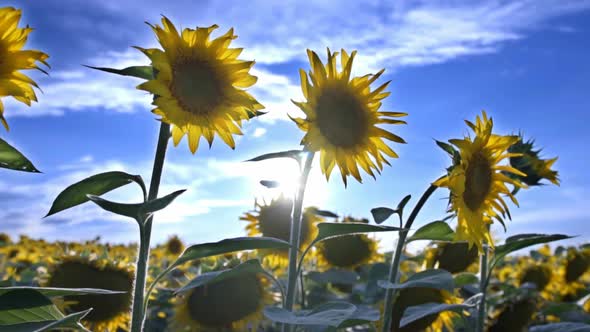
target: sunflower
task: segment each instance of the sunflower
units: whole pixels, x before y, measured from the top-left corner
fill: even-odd
[[[289,242],[291,231],[291,214],[293,202],[289,199],[281,195],[277,198],[272,200],[270,204],[256,204],[257,210],[245,213],[240,219],[247,222],[246,229],[248,236],[260,236],[277,238]],[[310,207],[305,209],[302,215],[301,231],[300,235],[299,248],[303,250],[312,242],[317,233],[317,229],[316,224],[324,219],[314,213],[314,208]],[[261,254],[265,256],[265,262],[274,268],[278,268],[285,267],[288,262],[288,249],[273,249],[271,250],[261,250]]]
[[[532,320],[537,308],[537,303],[535,299],[529,298],[522,298],[524,299],[519,299],[505,305],[493,314],[494,318],[487,332],[519,332],[526,331],[527,327]]]
[[[383,258],[382,254],[378,253],[378,242],[365,234],[358,234],[354,235],[349,235],[328,239],[321,242],[316,245],[317,253],[318,266],[321,270],[325,270],[331,267],[353,269],[361,265],[379,261]],[[341,222],[345,223],[354,222],[359,222],[368,223],[368,219],[357,219],[350,217],[345,217]]]
[[[504,225],[503,217],[507,215],[510,219],[508,207],[501,195],[506,195],[517,205],[518,203],[505,184],[509,183],[518,188],[527,186],[518,180],[506,176],[504,172],[525,176],[522,172],[510,166],[500,164],[503,159],[519,155],[507,152],[508,148],[518,140],[518,136],[504,136],[492,134],[493,122],[483,111],[481,116],[477,116],[475,124],[466,120],[467,125],[475,132],[475,138],[467,137],[463,139],[452,139],[448,141],[459,149],[460,161],[451,168],[448,175],[434,182],[436,186],[449,188],[451,193],[450,202],[450,209],[458,215],[458,225],[456,235],[457,240],[468,240],[470,247],[475,243],[481,252],[483,248],[482,243],[486,242],[493,247],[493,241],[488,228],[492,223],[492,219],[496,219]]]
[[[168,254],[176,256],[180,255],[183,252],[184,248],[184,244],[180,238],[178,236],[174,235],[169,238],[165,244],[166,250]]]
[[[175,146],[187,134],[189,147],[192,153],[196,152],[201,136],[205,137],[211,147],[215,133],[231,148],[235,148],[234,134],[241,135],[241,122],[250,118],[264,107],[247,92],[242,89],[254,85],[258,79],[249,73],[250,68],[254,65],[254,61],[237,60],[242,48],[229,48],[231,41],[237,37],[231,28],[226,34],[213,40],[209,39],[211,32],[219,27],[215,25],[206,28],[184,29],[180,34],[168,18],[162,17],[163,27],[150,25],[164,50],[137,48],[151,60],[155,75],[153,79],[141,84],[138,88],[154,94],[154,113],[161,116],[161,120],[172,125],[172,135]]]
[[[438,244],[436,248],[431,248],[434,250],[427,250],[425,257],[426,265],[429,269],[437,266],[437,268],[443,269],[451,273],[457,273],[462,272],[473,266],[477,265],[478,257],[478,250],[474,247],[469,247],[468,243],[464,242],[444,242]]]
[[[511,166],[525,174],[525,176],[521,176],[508,173],[506,175],[517,178],[522,182],[528,185],[533,186],[541,185],[541,180],[546,179],[554,184],[559,185],[558,172],[551,169],[551,168],[558,158],[546,159],[541,159],[539,155],[541,149],[535,150],[534,147],[534,140],[525,141],[523,137],[519,135],[519,140],[511,146],[508,150],[511,153],[517,153],[521,155],[509,157]]]
[[[65,296],[62,305],[67,313],[73,313],[89,309],[93,309],[82,321],[83,325],[94,331],[115,331],[122,330],[127,331],[130,320],[129,313],[131,306],[134,275],[130,264],[120,263],[116,264],[106,259],[94,259],[87,256],[66,256],[60,263],[50,267],[48,275],[43,283],[47,287],[76,288],[88,288],[105,289],[126,292],[120,294],[104,295]]]
[[[39,88],[35,81],[20,72],[20,70],[33,69],[37,69],[45,73],[45,71],[38,67],[36,61],[40,62],[45,65],[49,66],[46,61],[49,55],[37,50],[22,50],[27,40],[29,34],[33,29],[27,26],[23,28],[18,27],[21,16],[21,10],[10,7],[2,7],[0,10],[0,97],[11,96],[18,101],[30,106],[32,101],[38,101],[33,87]],[[4,111],[3,103],[0,98],[0,121],[8,131],[9,127],[3,115]]]
[[[394,158],[399,157],[383,140],[383,138],[398,143],[406,143],[401,137],[377,126],[383,124],[405,124],[403,120],[391,119],[406,116],[406,113],[378,111],[382,102],[390,93],[384,91],[390,82],[385,83],[371,91],[370,85],[381,76],[384,71],[350,79],[353,60],[356,54],[355,50],[349,55],[345,50],[341,50],[341,72],[337,70],[337,52],[332,54],[328,48],[328,57],[326,65],[322,63],[317,54],[311,50],[307,51],[312,70],[308,74],[300,68],[301,86],[306,102],[293,102],[305,113],[306,118],[292,118],[299,128],[306,132],[301,142],[308,151],[320,152],[320,162],[322,171],[328,180],[333,169],[337,165],[340,170],[343,182],[347,184],[347,176],[351,175],[360,182],[362,181],[358,166],[375,179],[374,169],[379,174],[384,163],[390,165],[384,155]]]
[[[231,277],[215,283],[193,288],[177,300],[170,325],[171,330],[178,331],[205,332],[246,331],[251,327],[254,331],[263,319],[263,310],[265,306],[272,304],[274,300],[267,281],[263,275],[255,273],[250,273]]]

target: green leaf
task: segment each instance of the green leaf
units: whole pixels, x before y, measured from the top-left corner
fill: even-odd
[[[269,319],[276,322],[292,325],[324,325],[336,327],[338,326],[354,315],[357,309],[355,305],[343,302],[329,302],[321,304],[312,310],[307,310],[294,313],[278,307],[266,307],[264,310],[264,315]]]
[[[315,282],[323,284],[328,283],[344,284],[351,285],[355,284],[359,279],[358,274],[352,271],[345,270],[333,269],[323,272],[312,271],[307,274],[308,277]]]
[[[33,289],[16,289],[3,293],[0,297],[0,330],[5,331],[46,331],[58,327],[80,329],[86,331],[78,322],[88,311],[78,313],[65,317],[57,308],[48,297]]]
[[[582,323],[566,322],[561,322],[559,323],[555,323],[543,325],[538,325],[530,327],[529,331],[532,332],[590,332],[590,325]]]
[[[404,316],[402,318],[400,322],[400,327],[403,327],[413,322],[428,316],[434,315],[446,311],[454,311],[459,313],[463,311],[474,307],[476,305],[460,304],[431,303],[427,303],[421,305],[408,307],[404,312]]]
[[[451,145],[447,143],[441,141],[435,140],[436,144],[443,150],[448,153],[451,157],[453,157],[456,151],[454,147]]]
[[[117,69],[102,67],[85,66],[85,67],[119,75],[126,76],[130,76],[139,78],[147,80],[150,80],[154,78],[153,72],[153,68],[150,66],[133,66],[122,69]]]
[[[450,291],[451,293],[455,290],[453,276],[448,271],[440,269],[431,269],[416,273],[408,278],[405,282],[394,284],[388,281],[382,280],[378,281],[379,286],[386,289],[403,289],[421,287]]]
[[[179,190],[163,197],[152,200],[145,203],[133,203],[135,204],[113,202],[94,195],[88,195],[88,198],[103,209],[116,214],[129,217],[140,221],[143,216],[156,212],[165,208],[176,198],[181,194],[185,192],[185,190]]]
[[[396,210],[397,210],[398,213],[402,213],[405,207],[410,200],[411,199],[411,195],[406,195],[399,203]]]
[[[435,221],[425,225],[421,227],[408,239],[406,243],[418,240],[448,241],[452,241],[455,235],[454,231],[451,228],[446,222],[442,221]]]
[[[463,272],[454,276],[454,283],[456,288],[462,287],[466,285],[469,285],[479,283],[479,279],[475,274],[467,272]]]
[[[381,232],[400,231],[402,228],[390,226],[373,225],[365,223],[355,222],[348,222],[344,223],[340,222],[324,222],[318,224],[318,234],[314,240],[314,244],[327,239],[342,236],[363,233]]]
[[[289,151],[284,151],[280,152],[264,154],[248,160],[246,160],[247,162],[260,161],[271,159],[280,158],[291,158],[299,162],[301,158],[301,155],[302,151],[300,150],[287,150]]]
[[[61,297],[71,295],[84,295],[88,294],[101,295],[106,295],[126,293],[123,291],[115,291],[103,289],[85,288],[66,288],[44,287],[17,286],[13,287],[4,287],[0,288],[0,296],[6,293],[11,291],[30,290],[36,291],[49,298],[57,297]]]
[[[531,246],[560,240],[572,238],[572,236],[565,235],[561,234],[553,234],[549,235],[545,234],[520,234],[507,238],[504,244],[496,247],[494,253],[492,260],[491,266],[492,268],[501,260],[507,255],[512,252]]]
[[[380,311],[368,306],[357,306],[356,311],[350,315],[347,319],[338,326],[339,329],[356,326],[361,324],[365,324],[368,322],[372,322],[380,320]]]
[[[559,303],[548,303],[545,307],[541,309],[542,314],[545,315],[550,315],[559,316],[563,313],[571,311],[579,310],[580,306],[579,305],[575,303],[565,302],[561,302]]]
[[[145,185],[142,179],[139,175],[133,175],[118,171],[113,171],[94,175],[72,185],[71,185],[61,192],[54,201],[50,210],[45,217],[52,215],[56,213],[87,202],[89,199],[86,195],[95,195],[100,196],[110,191],[128,184],[132,182],[138,183],[141,187],[145,195]]]
[[[209,272],[201,274],[179,289],[174,292],[176,294],[188,291],[194,288],[200,287],[209,284],[213,284],[230,278],[234,278],[246,274],[254,274],[261,273],[265,274],[267,273],[262,267],[258,259],[251,259],[234,267],[234,268],[217,271]]]
[[[30,161],[22,154],[16,149],[0,138],[0,167],[9,169],[13,170],[29,172],[36,173],[40,173]]]
[[[377,207],[379,208],[375,208],[371,209],[371,213],[374,219],[377,224],[380,224],[387,220],[390,216],[396,213],[396,210],[385,207]]]

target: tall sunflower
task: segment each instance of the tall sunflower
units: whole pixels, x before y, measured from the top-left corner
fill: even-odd
[[[43,283],[46,287],[75,288],[91,288],[124,291],[125,293],[110,295],[94,295],[68,296],[64,297],[63,306],[67,313],[79,312],[90,308],[94,309],[81,322],[92,331],[127,331],[130,320],[130,312],[132,297],[132,292],[134,276],[131,265],[121,262],[116,264],[106,259],[93,259],[86,256],[66,256],[60,263],[50,267],[48,275]]]
[[[322,171],[328,180],[333,169],[337,164],[345,185],[347,181],[347,176],[351,175],[361,183],[360,167],[368,174],[375,178],[374,171],[380,173],[384,163],[390,165],[384,155],[394,158],[399,157],[383,140],[383,138],[398,143],[406,143],[402,138],[378,126],[384,124],[406,124],[403,120],[391,119],[406,116],[406,113],[379,111],[382,102],[390,93],[384,91],[390,82],[385,83],[371,91],[371,84],[381,76],[384,70],[374,74],[351,78],[351,70],[356,51],[349,55],[345,50],[341,50],[341,72],[337,68],[337,52],[333,53],[328,49],[327,64],[323,64],[317,54],[311,50],[307,51],[312,70],[308,74],[300,68],[301,86],[306,102],[294,102],[305,114],[307,118],[292,118],[299,128],[306,132],[301,142],[307,150],[319,152]]]
[[[215,25],[206,28],[184,29],[180,34],[168,18],[162,17],[162,26],[150,24],[164,50],[136,47],[151,59],[155,75],[153,79],[141,84],[138,88],[154,94],[154,113],[161,116],[161,120],[172,125],[172,135],[175,146],[187,134],[189,147],[192,153],[196,152],[201,136],[205,137],[211,147],[215,133],[232,149],[236,146],[232,135],[241,135],[241,121],[250,119],[259,110],[264,108],[256,99],[242,89],[254,85],[258,78],[248,73],[255,61],[237,60],[242,48],[229,48],[231,41],[237,38],[232,28],[225,34],[213,40],[209,39],[211,32],[219,27]]]
[[[248,236],[261,236],[277,238],[289,242],[291,231],[291,214],[293,202],[289,199],[281,195],[277,198],[272,200],[270,204],[256,204],[257,210],[245,213],[240,219],[247,222],[246,229]],[[313,208],[306,208],[302,215],[302,219],[300,239],[300,249],[305,249],[313,240],[317,233],[317,229],[316,224],[324,220],[314,213]],[[286,267],[288,260],[288,250],[274,250],[262,250],[261,254],[265,256],[265,260],[271,267],[276,268]]]
[[[21,10],[10,7],[2,7],[0,10],[0,98],[4,97],[11,96],[18,101],[30,106],[32,101],[38,101],[33,87],[39,88],[36,82],[27,76],[20,72],[20,70],[35,69],[46,72],[37,66],[37,61],[49,67],[46,61],[49,55],[37,50],[23,50],[29,34],[33,29],[28,26],[19,29],[18,25],[21,17]],[[8,131],[9,127],[3,115],[4,111],[3,103],[0,99],[0,121]]]
[[[451,168],[448,175],[436,181],[433,185],[449,188],[451,193],[450,202],[450,209],[456,213],[458,218],[457,239],[468,241],[470,245],[476,244],[481,252],[483,241],[493,246],[493,241],[490,235],[489,228],[495,218],[504,225],[503,217],[510,216],[508,208],[502,196],[507,196],[518,206],[517,201],[505,184],[509,183],[518,188],[527,186],[516,179],[512,179],[503,173],[506,172],[522,176],[526,175],[511,166],[500,164],[504,159],[518,155],[507,151],[509,147],[519,140],[517,136],[500,136],[492,133],[493,125],[492,119],[487,117],[486,113],[482,111],[482,116],[477,116],[475,124],[466,120],[467,125],[473,130],[475,135],[473,139],[469,136],[462,139],[452,139],[448,141],[459,149],[460,161]]]

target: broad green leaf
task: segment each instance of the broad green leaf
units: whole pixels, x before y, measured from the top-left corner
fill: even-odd
[[[323,304],[322,304],[311,310],[302,311],[294,313],[278,307],[266,307],[264,310],[264,315],[269,319],[276,322],[292,325],[324,325],[336,327],[338,326],[354,315],[357,309],[355,305],[343,302],[328,302]]]
[[[101,295],[106,295],[126,293],[123,291],[115,291],[103,289],[85,288],[66,288],[44,287],[17,286],[16,286],[11,287],[4,287],[0,288],[0,295],[4,294],[11,291],[30,290],[36,291],[49,298],[66,296],[71,295],[84,295],[88,294]]]
[[[382,232],[399,231],[403,229],[397,227],[389,226],[373,225],[365,223],[355,222],[349,222],[345,223],[337,222],[325,222],[317,224],[318,234],[315,239],[314,243],[331,238],[362,233]]]
[[[387,220],[390,216],[396,213],[396,210],[390,208],[384,207],[377,207],[379,208],[375,208],[371,209],[371,213],[373,217],[375,222],[378,224],[380,224]]]
[[[359,279],[358,274],[352,271],[345,270],[333,269],[323,272],[312,271],[307,274],[307,277],[316,282],[324,284],[327,283],[345,284],[350,285],[355,284]]]
[[[411,195],[406,195],[398,204],[397,208],[396,209],[398,213],[402,213],[405,207],[410,200],[411,199]]]
[[[35,167],[25,156],[12,146],[7,143],[7,142],[0,138],[0,167],[15,170],[36,173],[41,173]]]
[[[384,280],[378,281],[378,285],[383,288],[390,289],[401,289],[421,287],[445,290],[452,293],[455,287],[454,286],[453,276],[448,271],[440,269],[431,269],[416,273],[408,278],[405,282],[394,284]]]
[[[265,187],[270,188],[276,188],[280,187],[281,183],[277,181],[267,180],[261,180],[259,183]]]
[[[560,240],[572,238],[572,236],[565,235],[561,234],[553,234],[549,235],[545,234],[520,234],[507,238],[504,244],[496,247],[494,253],[492,260],[491,267],[492,268],[501,260],[507,255],[512,252],[531,246]]]
[[[234,268],[204,273],[191,280],[188,284],[175,291],[176,294],[188,291],[195,288],[209,284],[213,284],[228,279],[238,277],[245,274],[254,274],[261,273],[266,274],[266,271],[262,267],[258,259],[251,259],[234,267]]]
[[[56,213],[87,202],[89,199],[86,195],[93,195],[100,196],[110,191],[128,184],[132,182],[138,183],[141,187],[145,195],[145,185],[142,179],[139,175],[133,175],[118,171],[114,171],[97,174],[87,178],[68,187],[58,195],[54,201],[50,210],[45,217],[52,215]]]
[[[300,150],[287,150],[289,151],[284,151],[280,152],[264,154],[254,158],[245,161],[249,162],[256,161],[261,161],[270,159],[281,158],[290,158],[294,159],[299,162],[301,158],[301,155],[302,151]]]
[[[454,311],[459,313],[463,311],[474,307],[474,305],[462,304],[429,303],[409,307],[404,311],[404,315],[400,322],[400,327],[403,327],[417,320],[446,311]]]
[[[543,325],[538,325],[530,327],[529,331],[532,332],[590,332],[590,325],[582,323],[568,322],[561,322],[559,323],[555,323]]]
[[[153,79],[153,68],[150,66],[133,66],[122,69],[117,69],[102,67],[86,66],[86,67],[97,70],[115,74],[125,76],[130,76],[139,78],[149,80]]]
[[[455,233],[447,223],[443,221],[434,221],[423,226],[418,229],[412,236],[408,238],[407,243],[418,240],[448,241],[452,241],[454,237]]]
[[[179,190],[163,197],[159,198],[143,203],[133,203],[135,204],[113,202],[94,195],[88,195],[88,198],[103,209],[116,214],[129,217],[138,220],[143,216],[156,212],[165,208],[176,198],[181,194],[185,192],[185,190]]]
[[[462,287],[466,285],[469,285],[479,283],[479,279],[475,274],[467,272],[463,272],[454,276],[454,283],[456,288]]]
[[[569,302],[560,302],[558,303],[549,303],[542,308],[541,311],[544,315],[550,315],[559,316],[563,313],[571,311],[580,310],[580,306],[578,304]]]
[[[350,315],[347,319],[338,326],[339,329],[356,326],[361,324],[365,324],[369,322],[374,322],[380,320],[380,313],[377,309],[367,306],[357,306],[356,311]]]
[[[3,293],[0,297],[0,330],[5,331],[45,331],[57,327],[79,329],[86,330],[78,323],[78,319],[82,317],[90,311],[81,312],[67,317],[63,315],[51,301],[48,297],[33,289],[16,289]]]

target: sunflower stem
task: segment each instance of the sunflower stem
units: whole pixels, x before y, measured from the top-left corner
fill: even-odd
[[[293,310],[297,285],[298,272],[298,258],[297,258],[299,246],[301,229],[301,220],[304,195],[315,152],[308,151],[306,160],[300,179],[299,178],[298,192],[295,197],[295,202],[293,212],[293,216],[291,224],[290,237],[289,259],[288,272],[287,294],[285,302],[285,309],[291,311]],[[291,329],[284,323],[282,330],[284,332]]]
[[[409,230],[420,211],[430,197],[438,187],[431,184],[417,203],[407,220],[403,230],[399,231],[399,234],[396,248],[392,262],[390,266],[390,269],[388,281],[391,283],[397,283],[399,280],[399,266],[401,261],[401,257],[405,243]],[[391,331],[392,317],[393,308],[397,294],[396,290],[392,289],[386,289],[383,324],[382,331],[387,332]]]
[[[148,269],[148,265],[153,215],[151,215],[139,223],[140,237],[139,251],[138,255],[132,311],[131,332],[142,332],[145,320],[144,301],[146,280]],[[148,201],[157,198],[163,167],[168,142],[170,135],[170,125],[161,121],[158,141],[155,156],[148,197]]]
[[[485,327],[486,309],[486,291],[487,287],[488,265],[488,246],[484,242],[483,247],[483,251],[481,256],[480,269],[480,291],[482,295],[479,305],[479,310],[477,324],[477,332],[483,332]]]

